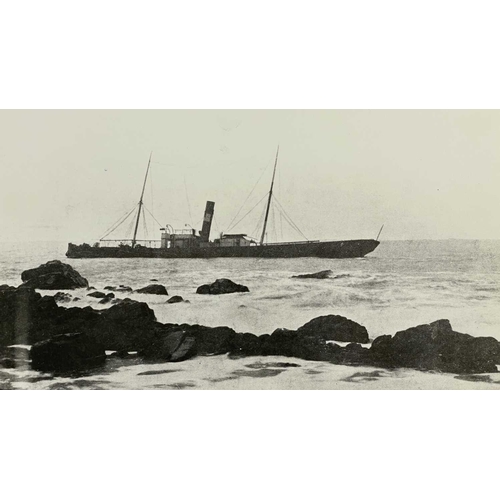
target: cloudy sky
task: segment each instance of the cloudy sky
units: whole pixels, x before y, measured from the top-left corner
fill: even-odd
[[[112,224],[137,204],[149,155],[153,151],[151,178],[146,190],[146,205],[159,221],[183,229],[187,223],[199,229],[206,199],[216,201],[212,238],[220,231],[227,231],[239,210],[236,221],[257,204],[256,208],[233,231],[257,236],[265,202],[258,203],[268,191],[276,149],[280,145],[275,195],[288,215],[309,239],[339,239],[374,238],[382,224],[386,224],[381,239],[500,238],[499,206],[500,170],[500,111],[337,111],[333,110],[247,111],[40,111],[0,111],[0,173],[0,227],[4,240],[30,240],[93,241],[101,237]],[[304,238],[290,227],[275,204],[269,229],[269,239],[295,240]],[[159,237],[150,217],[149,237]],[[124,237],[129,220],[113,236]]]

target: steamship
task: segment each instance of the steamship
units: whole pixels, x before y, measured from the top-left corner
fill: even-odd
[[[210,241],[210,234],[214,213],[215,203],[207,200],[201,229],[197,235],[195,229],[182,229],[176,230],[169,224],[160,229],[160,240],[137,240],[137,234],[141,212],[144,217],[144,193],[151,163],[150,155],[140,199],[137,207],[122,220],[120,225],[133,213],[137,210],[133,237],[129,240],[114,240],[102,238],[92,245],[85,243],[78,245],[69,243],[66,255],[69,258],[206,258],[299,258],[306,257],[329,258],[353,258],[362,257],[378,248],[381,229],[376,239],[365,239],[338,241],[304,241],[273,243],[264,242],[273,192],[279,150],[278,146],[270,189],[268,194],[263,227],[260,240],[249,237],[245,234],[221,234],[219,238]],[[112,231],[118,227],[116,224]]]

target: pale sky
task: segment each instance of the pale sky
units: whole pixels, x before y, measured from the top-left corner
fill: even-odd
[[[499,203],[500,173],[500,111],[351,111],[345,110],[225,111],[0,111],[0,205],[0,228],[3,240],[29,240],[94,241],[138,202],[149,154],[153,151],[151,178],[146,190],[145,203],[159,221],[181,229],[190,223],[199,230],[206,200],[215,201],[215,222],[211,237],[225,231],[258,180],[258,185],[240,212],[240,218],[268,192],[276,149],[280,145],[275,195],[287,213],[309,239],[343,239],[374,238],[383,223],[382,240],[467,238],[474,239],[500,239]],[[304,239],[287,225],[275,210],[269,229],[270,241]],[[264,210],[263,202],[232,231],[258,236],[258,221]],[[159,238],[159,233],[150,226],[150,237]]]

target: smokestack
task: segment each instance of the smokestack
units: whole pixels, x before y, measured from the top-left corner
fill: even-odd
[[[205,212],[204,216],[202,229],[200,233],[200,238],[202,242],[208,242],[212,223],[215,203],[211,201],[207,201],[206,204]]]

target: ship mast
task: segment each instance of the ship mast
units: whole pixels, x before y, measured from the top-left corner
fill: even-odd
[[[260,241],[260,245],[263,245],[264,238],[265,236],[268,218],[270,207],[273,191],[276,170],[278,158],[279,150],[279,145],[278,145],[275,162],[273,174],[272,181],[267,204],[264,223],[263,229]]]
[[[134,248],[136,243],[136,239],[138,228],[141,211],[143,203],[143,198],[147,179],[150,167],[152,152],[151,153],[149,159],[142,190],[138,208],[138,212],[132,242],[132,248]]]

